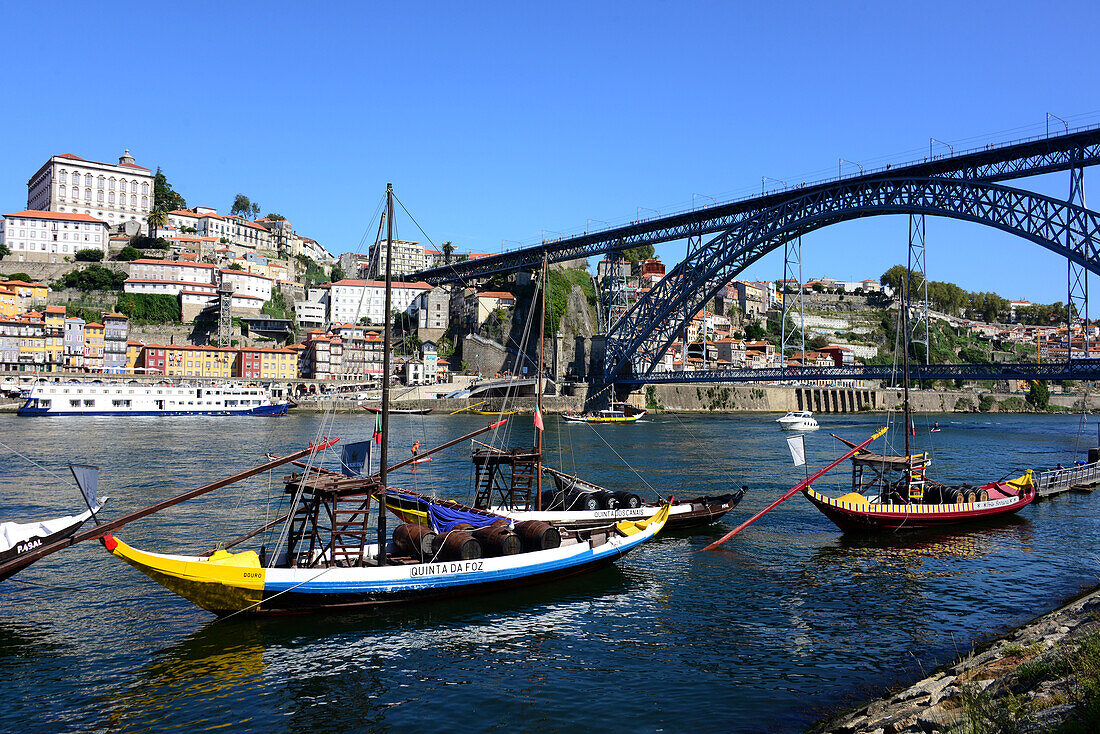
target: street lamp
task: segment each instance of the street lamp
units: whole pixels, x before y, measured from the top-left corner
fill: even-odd
[[[717,200],[713,197],[708,195],[692,193],[692,209],[694,212],[695,206],[695,197],[697,196],[707,198],[711,200],[715,204],[717,204]]]
[[[1052,113],[1046,112],[1046,134],[1048,138],[1050,134],[1049,129],[1049,122],[1052,117],[1060,121],[1064,124],[1067,135],[1069,133],[1069,129],[1068,122],[1062,118]]]
[[[934,160],[933,148],[933,144],[937,142],[949,148],[951,152],[951,155],[954,155],[954,151],[953,146],[943,141],[930,137],[930,154],[929,158]]]
[[[865,173],[865,171],[862,165],[856,162],[841,158],[838,158],[838,179],[842,177],[842,164],[846,162],[859,168],[861,176]]]
[[[766,194],[765,193],[765,184],[767,180],[771,180],[775,182],[781,183],[784,185],[784,189],[789,188],[789,185],[786,181],[766,176],[762,176],[762,195]]]

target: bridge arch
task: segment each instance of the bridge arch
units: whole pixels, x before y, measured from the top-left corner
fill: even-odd
[[[603,381],[612,382],[623,373],[647,374],[653,370],[687,320],[723,286],[757,260],[796,237],[827,226],[864,217],[900,214],[920,214],[952,218],[993,227],[1027,239],[1100,275],[1100,214],[1037,193],[989,183],[944,178],[886,177],[842,182],[831,188],[816,189],[769,207],[742,212],[728,229],[691,252],[621,318],[608,334]]]

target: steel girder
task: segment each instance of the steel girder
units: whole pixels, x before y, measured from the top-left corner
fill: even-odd
[[[656,372],[647,376],[631,376],[620,380],[618,384],[651,384],[780,381],[865,380],[901,380],[901,370],[891,365],[852,365],[844,367],[779,367],[760,369],[705,370],[684,373],[678,372]],[[1100,378],[1100,359],[1075,359],[1070,362],[1054,362],[1039,364],[950,364],[934,365],[912,364],[910,370],[912,379],[1003,380],[1009,379],[1044,380],[1062,379],[1081,380],[1094,380]]]
[[[886,179],[938,177],[993,182],[1100,164],[1100,127],[1062,135],[1045,137],[920,161],[846,178],[768,194],[639,222],[594,233],[548,241],[536,246],[425,270],[410,276],[433,285],[484,278],[497,273],[538,269],[545,251],[551,263],[598,255],[643,245],[660,243],[722,232],[733,226],[743,214],[762,209],[770,209],[786,201],[798,199],[808,193],[833,190],[838,184]]]
[[[1096,273],[1100,271],[1100,214],[1028,191],[987,183],[939,178],[841,180],[830,189],[811,190],[767,208],[740,213],[723,233],[704,244],[673,269],[632,307],[608,335],[604,382],[619,382],[632,372],[643,377],[652,372],[678,330],[684,327],[679,314],[694,313],[717,293],[719,289],[756,260],[792,238],[835,223],[863,217],[891,214],[922,214],[949,217],[991,226],[1028,239]]]

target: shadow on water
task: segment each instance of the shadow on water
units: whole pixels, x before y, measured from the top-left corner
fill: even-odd
[[[539,639],[575,625],[594,602],[628,594],[640,583],[614,565],[596,572],[542,586],[424,604],[380,608],[364,612],[277,617],[241,617],[213,620],[177,643],[155,652],[151,661],[134,672],[122,694],[109,697],[105,725],[117,729],[177,726],[196,728],[234,717],[234,701],[277,691],[291,730],[369,730],[386,726],[389,708],[417,702],[420,695],[410,681],[427,675],[438,685],[454,685],[452,667],[462,670],[463,662],[484,655],[485,647],[537,647]],[[266,730],[268,724],[237,720],[241,728]]]

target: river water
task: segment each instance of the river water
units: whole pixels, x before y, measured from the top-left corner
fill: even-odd
[[[546,447],[560,466],[608,487],[688,497],[748,485],[746,500],[721,523],[697,534],[660,537],[608,570],[534,589],[370,614],[220,622],[89,543],[53,555],[0,584],[0,660],[6,684],[0,731],[55,732],[231,729],[235,731],[561,731],[596,725],[607,731],[799,731],[837,707],[917,676],[980,642],[1059,605],[1063,599],[1097,583],[1100,497],[1073,493],[1025,509],[1020,516],[966,532],[909,535],[873,542],[847,539],[799,495],[715,552],[699,553],[701,547],[760,509],[800,478],[772,415],[682,417],[663,415],[628,426],[593,428],[547,420]],[[28,418],[0,415],[0,517],[28,521],[76,511],[81,501],[67,473],[66,462],[98,464],[108,518],[262,462],[265,451],[288,452],[323,434],[361,441],[372,433],[374,417],[303,415],[280,418]],[[979,482],[1071,461],[1077,445],[1095,444],[1096,426],[1090,422],[1080,440],[1078,416],[977,415],[921,417],[915,447],[934,451],[932,475],[941,480]],[[183,504],[126,527],[119,536],[143,549],[190,554],[247,531],[279,510],[281,472]],[[395,478],[394,483],[455,497],[467,497],[471,474],[467,452],[455,449]],[[400,458],[415,439],[427,447],[485,424],[485,417],[394,416],[391,449]],[[883,415],[822,416],[822,429],[806,438],[811,466],[821,466],[844,451],[828,432],[860,441],[883,422]],[[836,495],[850,479],[845,468],[817,488]],[[516,417],[512,441],[530,441],[530,418]],[[941,432],[926,431],[938,419]]]

